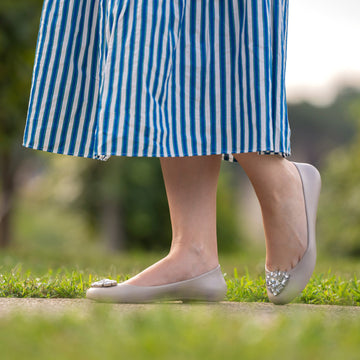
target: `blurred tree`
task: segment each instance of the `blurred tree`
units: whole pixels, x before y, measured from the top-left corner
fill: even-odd
[[[113,250],[125,250],[137,248],[148,249],[160,249],[169,239],[169,234],[166,196],[161,173],[158,167],[158,159],[152,158],[130,158],[113,156],[108,162],[102,163],[95,161],[91,161],[81,174],[82,182],[82,191],[74,206],[84,213],[90,226],[101,236],[109,248]]]
[[[1,191],[0,202],[0,247],[7,247],[11,241],[11,222],[16,190],[16,174],[24,162],[23,150],[21,147],[22,133],[25,123],[26,112],[29,95],[32,66],[34,58],[36,39],[42,0],[1,0],[0,5],[0,110],[0,187]]]
[[[110,249],[115,250],[143,249],[148,250],[159,250],[164,251],[169,249],[171,240],[171,225],[166,193],[159,160],[155,158],[133,158],[113,156],[107,163],[90,162],[81,173],[82,182],[82,192],[73,205],[86,214],[89,225],[93,227],[95,231],[100,231],[102,237]],[[236,214],[237,206],[229,185],[231,175],[227,172],[222,172],[219,182],[218,193],[218,221],[219,251],[236,251],[241,243],[241,236],[236,221]]]
[[[319,217],[319,244],[324,252],[328,252],[334,255],[348,255],[360,257],[360,147],[360,94],[348,107],[349,114],[355,119],[357,127],[351,144],[347,145],[335,150],[326,158],[326,162],[322,174],[323,183],[318,219]]]
[[[351,103],[359,97],[359,90],[351,88],[344,88],[339,90],[338,95],[332,104],[322,107],[315,106],[305,102],[297,104],[289,104],[288,108],[289,114],[289,119],[292,132],[291,142],[292,152],[297,160],[311,163],[320,167],[322,161],[330,151],[351,141],[355,133],[356,123],[354,117],[348,110]]]

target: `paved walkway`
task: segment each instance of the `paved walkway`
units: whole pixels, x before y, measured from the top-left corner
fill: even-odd
[[[180,302],[175,302],[144,304],[101,304],[84,299],[53,299],[31,298],[0,298],[0,317],[8,315],[14,312],[18,313],[33,314],[60,315],[66,312],[75,311],[85,315],[95,307],[104,306],[110,306],[117,315],[127,314],[133,311],[144,311],[164,308],[173,310],[177,312],[184,312],[195,311],[208,313],[212,311],[221,313],[232,316],[247,314],[248,315],[261,316],[262,319],[267,318],[271,318],[281,313],[292,314],[302,312],[314,312],[321,313],[332,316],[348,316],[360,318],[360,307],[350,306],[322,305],[293,304],[281,305],[275,305],[271,303],[244,303],[230,302],[206,303],[191,303],[184,304]]]

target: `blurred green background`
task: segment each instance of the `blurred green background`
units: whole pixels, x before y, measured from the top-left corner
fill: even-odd
[[[31,296],[32,292],[45,297],[82,297],[84,291],[83,284],[91,281],[90,276],[109,276],[122,279],[135,274],[167,254],[171,240],[170,219],[159,159],[145,158],[112,157],[106,162],[27,149],[22,146],[42,0],[0,0],[0,289],[14,297]],[[134,359],[191,359],[234,358],[303,359],[309,357],[320,359],[359,358],[359,315],[355,311],[348,317],[333,305],[331,309],[316,305],[319,311],[304,306],[303,312],[287,312],[267,304],[270,312],[228,312],[220,303],[217,315],[192,305],[185,313],[162,306],[146,314],[137,307],[129,314],[119,305],[117,314],[112,307],[95,307],[87,316],[69,311],[56,317],[34,313],[22,316],[15,311],[6,318],[6,301],[25,300],[0,298],[0,352],[3,359],[48,359],[50,350],[53,359],[92,359],[120,357]],[[312,280],[300,301],[307,304],[359,304],[360,239],[360,90],[349,87],[338,87],[337,96],[331,104],[320,107],[309,102],[289,103],[289,118],[292,131],[292,160],[315,164],[321,172],[323,184],[319,207],[317,233],[318,259]],[[265,245],[260,208],[250,183],[238,164],[222,161],[217,201],[217,223],[220,264],[228,282],[230,298],[236,301],[262,301],[266,298],[263,280],[265,255]],[[293,303],[283,309],[295,310]]]
[[[106,162],[55,154],[22,148],[22,141],[30,89],[33,62],[42,1],[38,0],[19,0],[15,2],[2,0],[0,6],[0,230],[0,242],[3,266],[14,264],[18,261],[33,261],[34,266],[46,265],[48,261],[71,261],[75,264],[84,261],[89,267],[96,262],[96,254],[123,254],[145,252],[151,262],[151,254],[166,253],[170,246],[171,232],[169,213],[159,160],[155,158],[140,158],[112,157]],[[323,185],[318,216],[318,255],[334,263],[338,259],[358,263],[360,258],[360,163],[358,159],[360,152],[360,91],[354,88],[338,88],[338,95],[332,104],[319,107],[306,102],[289,104],[289,116],[292,133],[292,160],[312,163],[318,167],[322,175]],[[219,182],[217,204],[218,243],[220,256],[249,256],[249,262],[264,256],[265,249],[261,215],[257,200],[248,180],[238,164],[223,161]]]

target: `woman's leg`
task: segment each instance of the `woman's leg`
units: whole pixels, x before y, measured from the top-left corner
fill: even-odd
[[[302,257],[307,247],[307,225],[301,178],[294,164],[278,155],[260,155],[256,153],[247,153],[243,154],[233,154],[236,159],[246,172],[254,188],[261,206],[266,242],[266,265],[269,270],[278,270],[287,271],[294,267]]]
[[[163,175],[169,206],[172,229],[172,241],[170,250],[167,256],[126,281],[130,284],[142,286],[160,285],[188,279],[214,269],[218,264],[216,224],[216,193],[221,161],[221,155],[211,155],[207,156],[177,157],[160,158]]]

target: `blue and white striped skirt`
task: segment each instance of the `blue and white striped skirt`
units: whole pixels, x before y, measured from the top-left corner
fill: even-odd
[[[251,152],[290,155],[290,130],[288,122],[285,81],[287,42],[288,0],[44,0],[37,43],[28,112],[22,145],[28,148],[106,161],[111,155],[124,156],[167,157],[221,154],[223,160],[236,161],[231,154]]]

